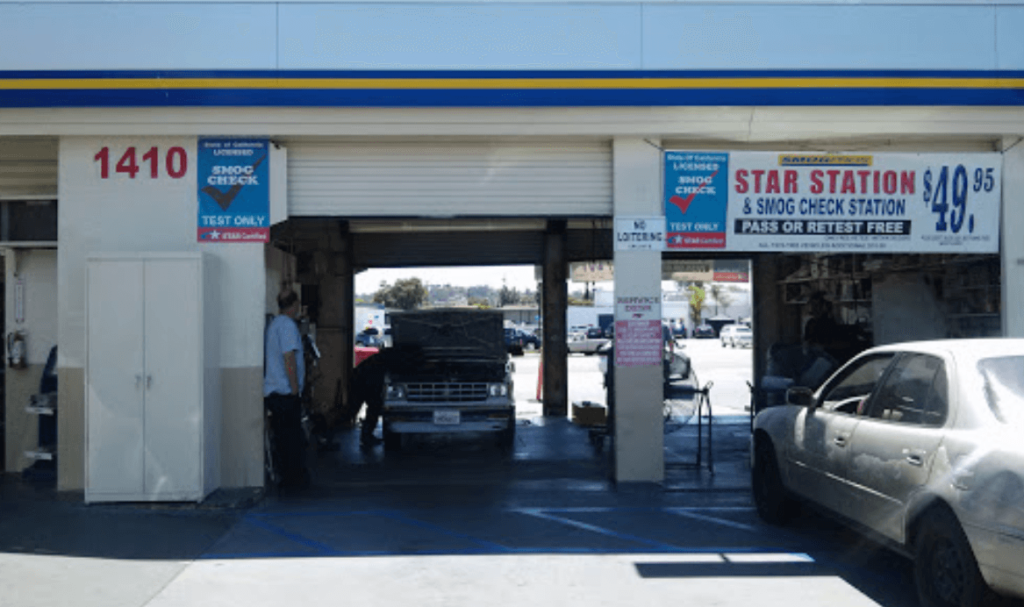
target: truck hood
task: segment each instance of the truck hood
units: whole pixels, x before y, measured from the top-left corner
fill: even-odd
[[[440,359],[503,359],[508,356],[504,340],[502,314],[497,311],[470,309],[434,309],[391,313],[391,320],[393,347],[418,350],[425,358]]]

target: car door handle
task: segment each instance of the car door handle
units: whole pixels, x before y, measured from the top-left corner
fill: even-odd
[[[847,435],[838,435],[833,438],[834,444],[840,447],[845,447],[847,443]]]
[[[921,450],[904,449],[903,451],[906,461],[912,465],[919,467],[923,465],[926,452]]]

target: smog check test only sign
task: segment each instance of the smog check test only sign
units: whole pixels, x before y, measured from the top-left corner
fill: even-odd
[[[198,242],[267,242],[269,238],[269,141],[260,139],[200,139],[198,153]]]

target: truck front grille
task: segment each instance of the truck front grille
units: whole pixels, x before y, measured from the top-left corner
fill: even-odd
[[[484,383],[413,383],[407,385],[406,399],[410,402],[460,402],[483,401],[487,399],[488,393],[488,384]]]

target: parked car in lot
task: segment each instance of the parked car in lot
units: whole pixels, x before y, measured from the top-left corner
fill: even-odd
[[[600,349],[611,341],[604,334],[604,330],[598,327],[592,327],[584,331],[570,334],[567,340],[567,349],[568,353],[581,353],[587,355],[592,355],[597,353]]]
[[[739,347],[752,347],[752,332],[750,328],[739,324],[732,324],[722,327],[719,335],[721,344],[723,348],[727,346],[734,348]]]
[[[537,350],[541,348],[541,338],[534,333],[520,329],[517,329],[518,335],[522,343],[523,349],[529,351]]]
[[[1024,597],[1024,438],[1024,339],[977,339],[904,343],[871,348],[849,361],[812,393],[808,388],[789,389],[786,404],[762,410],[755,418],[751,445],[753,494],[759,515],[769,523],[783,523],[794,514],[794,504],[803,500],[843,519],[913,558],[915,580],[921,604],[928,607],[939,605],[979,605],[989,589],[1014,597]]]
[[[355,345],[358,346],[372,348],[383,348],[385,345],[383,339],[375,332],[376,328],[371,331],[363,331],[356,335],[355,340]]]
[[[707,338],[714,339],[716,335],[714,328],[708,324],[703,324],[696,326],[693,330],[693,338]]]
[[[504,340],[508,353],[518,357],[524,354],[524,342],[519,330],[511,327],[506,327],[504,330]]]

